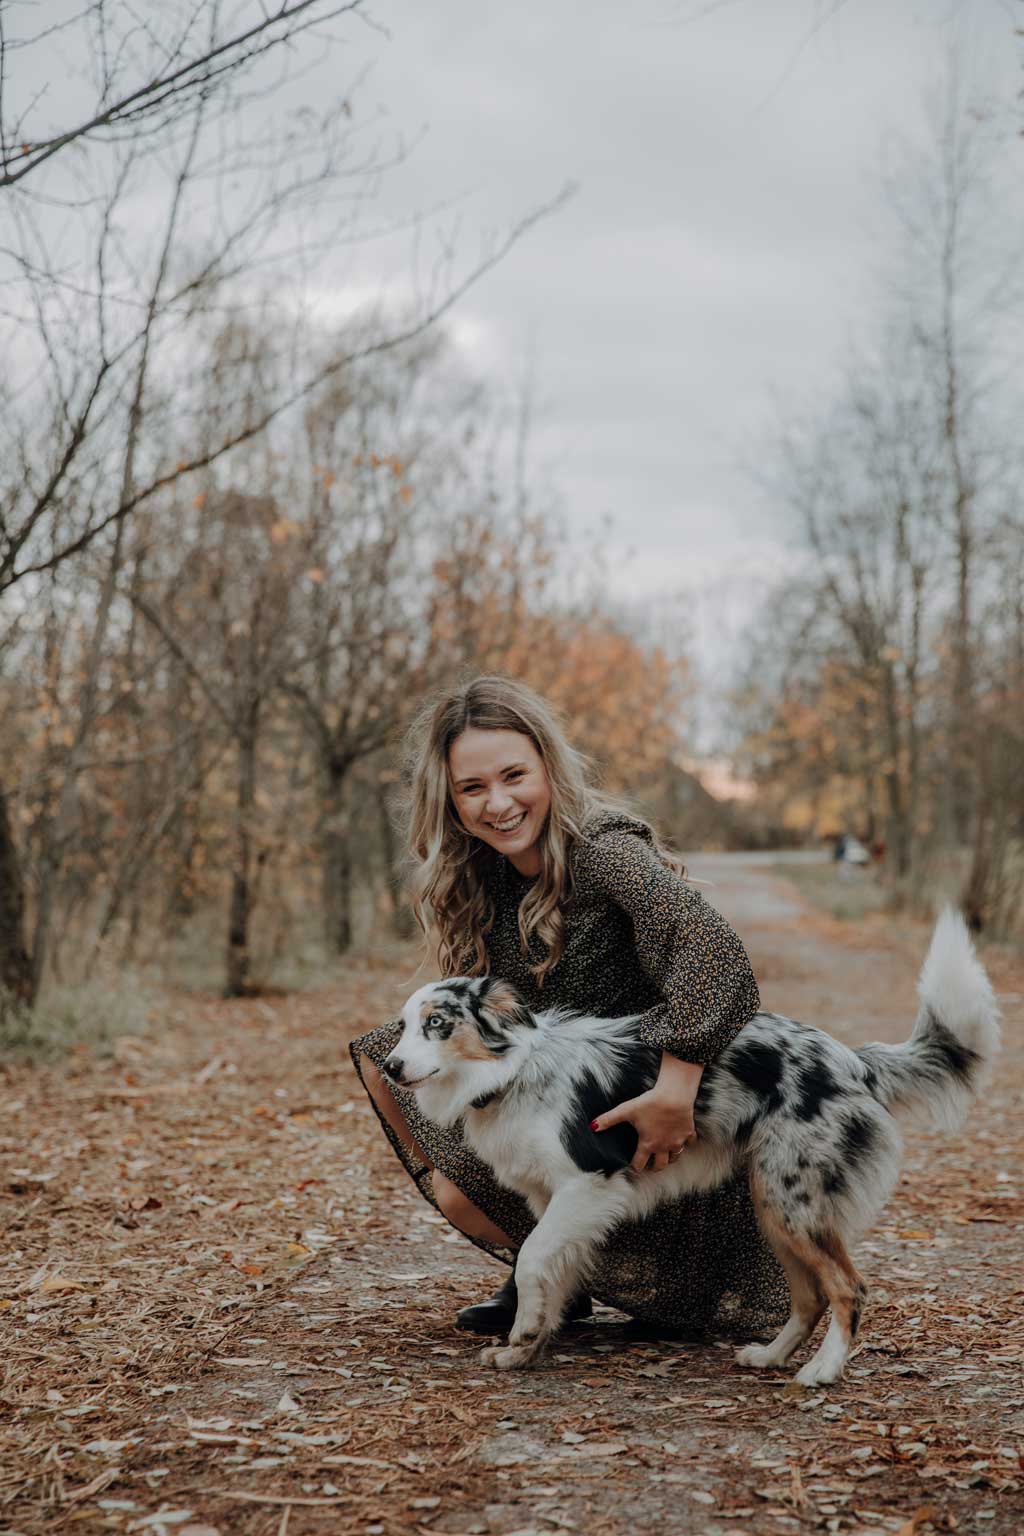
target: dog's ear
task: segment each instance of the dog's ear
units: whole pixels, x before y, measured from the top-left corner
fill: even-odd
[[[480,989],[480,1004],[489,1021],[495,1028],[504,1033],[516,1028],[536,1028],[536,1023],[532,1013],[518,990],[508,981],[497,978],[485,978]]]

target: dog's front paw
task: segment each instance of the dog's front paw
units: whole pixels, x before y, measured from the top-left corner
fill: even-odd
[[[801,1368],[796,1374],[795,1379],[801,1386],[809,1387],[832,1384],[840,1379],[843,1373],[843,1361],[836,1364],[824,1363],[815,1357]]]
[[[503,1371],[528,1368],[536,1362],[541,1352],[536,1344],[520,1345],[490,1346],[482,1350],[480,1356],[481,1363]]]
[[[736,1363],[742,1366],[764,1369],[779,1367],[783,1362],[770,1344],[766,1345],[754,1343],[735,1350],[734,1356]]]

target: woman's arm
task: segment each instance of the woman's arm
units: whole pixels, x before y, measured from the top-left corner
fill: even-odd
[[[664,999],[637,1019],[638,1036],[644,1043],[662,1048],[661,1070],[653,1089],[599,1117],[594,1126],[600,1131],[627,1120],[637,1128],[639,1140],[632,1166],[638,1171],[663,1168],[694,1136],[693,1107],[704,1065],[715,1060],[759,1007],[757,985],[742,943],[727,921],[688,884],[663,864],[649,843],[634,833],[612,829],[579,849],[579,866],[591,883],[630,918],[638,960]]]
[[[576,850],[577,872],[587,885],[619,907],[629,919],[637,959],[663,999],[638,1017],[637,1038],[688,1063],[704,1065],[715,1060],[761,1006],[757,986],[743,943],[724,917],[705,901],[698,891],[663,864],[653,848],[639,835],[614,829],[589,839]]]

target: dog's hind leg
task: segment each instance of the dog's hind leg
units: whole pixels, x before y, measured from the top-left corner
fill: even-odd
[[[816,1270],[801,1257],[793,1240],[794,1234],[787,1229],[759,1194],[756,1182],[751,1180],[755,1209],[761,1230],[785,1271],[790,1291],[791,1311],[789,1318],[777,1336],[768,1344],[750,1344],[736,1351],[735,1357],[738,1364],[758,1368],[777,1368],[785,1365],[794,1352],[810,1337],[828,1306],[828,1300]]]
[[[541,1218],[520,1249],[516,1260],[517,1314],[507,1345],[488,1347],[481,1352],[481,1361],[500,1369],[528,1368],[540,1358],[549,1340],[557,1332],[567,1304],[585,1278],[591,1256],[605,1234],[626,1214],[629,1202],[627,1189],[616,1180],[588,1174],[570,1181],[555,1194]]]
[[[810,1386],[832,1383],[841,1377],[851,1348],[857,1334],[867,1289],[851,1260],[841,1237],[835,1232],[816,1232],[807,1236],[799,1245],[799,1252],[816,1274],[820,1285],[827,1295],[832,1314],[825,1338],[812,1359],[797,1373],[796,1380],[803,1385]]]

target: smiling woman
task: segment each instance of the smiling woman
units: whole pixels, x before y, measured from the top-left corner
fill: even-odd
[[[464,829],[508,858],[521,875],[536,876],[541,870],[540,842],[551,802],[551,790],[544,762],[529,736],[509,730],[488,730],[469,727],[453,742],[448,754],[453,803]]]
[[[489,976],[492,988],[508,981],[530,1009],[559,1009],[610,1018],[634,1015],[637,1039],[654,1061],[656,1080],[625,1103],[597,1105],[601,1116],[613,1110],[637,1132],[633,1168],[662,1170],[694,1140],[693,1106],[704,1065],[715,1060],[758,1009],[758,991],[741,942],[723,918],[686,882],[680,861],[664,847],[648,824],[592,787],[586,761],[573,749],[548,704],[511,678],[482,677],[431,704],[416,729],[410,846],[417,863],[413,902],[424,931],[434,933],[440,972],[448,978]],[[772,1330],[785,1313],[787,1292],[782,1272],[758,1230],[745,1177],[674,1201],[644,1220],[625,1222],[605,1241],[592,1282],[599,1298],[657,1325],[701,1331],[755,1333]],[[400,1019],[352,1042],[352,1056],[394,1147],[423,1194],[464,1234],[499,1258],[511,1261],[535,1222],[523,1198],[501,1184],[466,1143],[461,1125],[436,1125],[419,1109],[411,1086],[386,1081],[380,1069],[402,1034]],[[461,1309],[458,1325],[478,1332],[506,1332],[514,1318],[517,1292],[512,1278],[490,1300]],[[586,1316],[591,1300],[581,1295],[570,1304],[569,1316]],[[428,1030],[446,1027],[441,1016],[424,1021]]]

